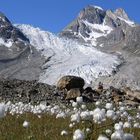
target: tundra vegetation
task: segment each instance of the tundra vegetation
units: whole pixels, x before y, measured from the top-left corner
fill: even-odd
[[[0,105],[0,139],[3,140],[13,140],[11,139],[18,140],[46,140],[44,139],[51,140],[110,140],[108,139],[115,140],[140,140],[140,107],[136,108],[128,106],[121,102],[117,106],[110,101],[105,102],[101,99],[93,103],[84,103],[82,97],[77,97],[75,101],[70,101],[69,105],[63,104],[53,104],[47,105],[43,103],[37,104],[39,105],[24,104],[20,102],[13,104],[12,102],[2,103]]]

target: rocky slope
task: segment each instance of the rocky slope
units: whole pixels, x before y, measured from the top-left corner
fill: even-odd
[[[1,79],[0,82],[0,101],[9,103],[10,100],[13,103],[20,103],[41,104],[48,105],[54,103],[68,104],[70,100],[75,100],[77,97],[82,96],[84,102],[95,102],[100,99],[107,100],[111,101],[109,102],[113,102],[117,105],[120,101],[126,104],[137,108],[140,102],[140,91],[137,90],[133,91],[130,88],[118,89],[111,86],[107,89],[104,89],[104,86],[100,83],[98,86],[98,88],[94,88],[90,87],[83,88],[84,84],[84,79],[83,79],[79,77],[70,76],[66,76],[61,78],[57,84],[57,86],[52,86],[47,84],[39,83],[39,82],[35,80],[29,81],[21,80],[13,79],[15,80],[7,79]],[[79,84],[74,84],[77,83]]]
[[[12,23],[8,20],[4,14],[0,13],[0,56],[0,77],[3,78],[13,78],[24,79],[29,80],[38,79],[40,70],[41,65],[42,67],[43,57],[41,57],[40,53],[36,51],[36,50],[32,45],[31,47],[29,39],[19,30],[19,29],[12,25]]]

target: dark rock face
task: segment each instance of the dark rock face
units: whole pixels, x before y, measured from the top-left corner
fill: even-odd
[[[67,75],[69,76],[65,76],[60,79],[57,83],[57,88],[63,90],[61,89],[65,89],[69,90],[75,88],[83,89],[84,83],[85,85],[84,79],[80,78],[82,77],[71,76]]]
[[[42,57],[40,53],[32,46],[30,45],[29,40],[21,31],[12,25],[12,24],[4,14],[0,13],[0,38],[1,38],[3,42],[2,45],[0,42],[0,77],[3,78],[8,78],[15,79],[13,78],[28,80],[38,80],[41,69],[41,67],[44,61],[44,57]],[[10,47],[7,47],[6,45],[10,40],[11,44]]]
[[[126,35],[124,42],[123,49],[124,50],[131,54],[135,55],[140,56],[140,41],[139,43],[140,37],[140,26],[136,26],[136,27],[131,28],[127,30]]]
[[[14,42],[20,40],[18,39],[29,42],[29,40],[24,36],[22,32],[17,29],[17,28],[13,26],[6,16],[2,13],[0,13],[0,37],[2,37],[6,42],[8,38],[9,39],[10,39],[14,41]]]
[[[106,13],[105,11],[97,8],[89,5],[90,6],[88,6],[81,11],[78,17],[80,20],[86,20],[91,23],[100,24],[102,23]]]

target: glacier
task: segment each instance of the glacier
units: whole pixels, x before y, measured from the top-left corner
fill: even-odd
[[[57,83],[60,77],[64,76],[65,75],[73,75],[82,77],[86,82],[88,84],[90,84],[94,79],[99,77],[100,76],[108,76],[112,75],[112,71],[117,69],[118,65],[120,65],[121,61],[117,55],[112,54],[108,54],[100,51],[90,45],[84,45],[70,39],[68,39],[62,38],[52,33],[45,31],[44,31],[39,28],[32,27],[31,25],[20,24],[14,25],[21,30],[29,39],[32,46],[33,46],[46,58],[46,62],[42,67],[42,72],[40,75],[39,82],[47,83],[52,85]]]

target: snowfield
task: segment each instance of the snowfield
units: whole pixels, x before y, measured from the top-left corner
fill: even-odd
[[[62,38],[59,37],[49,32],[41,30],[42,29],[31,27],[33,26],[27,25],[15,25],[29,38],[31,45],[35,46],[36,49],[41,52],[43,56],[45,56],[46,60],[48,60],[43,66],[43,71],[40,76],[40,82],[51,84],[55,84],[58,80],[61,77],[65,75],[73,75],[82,77],[89,85],[94,78],[98,78],[98,76],[106,76],[111,75],[113,70],[121,63],[118,57],[114,55],[104,53],[99,51],[93,47],[89,45],[82,45],[75,41]]]

